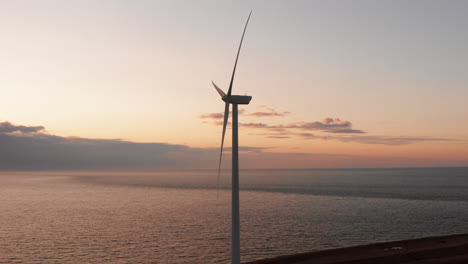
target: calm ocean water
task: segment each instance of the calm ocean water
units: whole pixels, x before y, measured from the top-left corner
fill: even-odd
[[[0,172],[0,263],[207,263],[230,263],[230,191],[226,189],[229,179],[227,170],[222,177],[222,187],[217,198],[215,171],[72,171],[38,172]],[[468,168],[428,168],[420,169],[245,170],[241,172],[241,224],[242,262],[285,254],[290,254],[315,250],[426,236],[459,233],[468,233]]]

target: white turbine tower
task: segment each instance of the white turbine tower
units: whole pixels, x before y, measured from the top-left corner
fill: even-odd
[[[225,103],[224,119],[223,124],[222,137],[220,153],[218,173],[218,184],[220,174],[222,155],[225,133],[229,115],[229,105],[233,104],[232,116],[233,114],[232,129],[232,264],[240,264],[240,223],[239,200],[239,171],[238,148],[238,104],[249,104],[252,97],[250,96],[231,95],[234,77],[239,56],[244,36],[251,15],[251,11],[245,25],[237,54],[231,79],[227,95],[213,82],[212,82],[215,88],[221,96],[222,99]]]

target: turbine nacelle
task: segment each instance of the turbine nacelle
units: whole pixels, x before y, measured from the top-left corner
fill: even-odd
[[[229,99],[228,96],[225,96],[221,99],[225,102],[228,102],[232,104],[249,104],[252,98],[252,96],[233,95],[232,95],[231,95]]]

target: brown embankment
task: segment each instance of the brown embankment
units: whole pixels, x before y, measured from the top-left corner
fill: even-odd
[[[461,234],[459,235],[454,235],[435,237],[431,237],[400,241],[389,242],[343,248],[333,249],[278,257],[250,262],[247,264],[333,264],[394,264],[398,263],[413,264],[468,264],[468,234]]]

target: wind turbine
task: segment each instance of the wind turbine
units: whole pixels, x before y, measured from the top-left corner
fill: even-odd
[[[229,115],[229,105],[232,104],[233,106],[232,114],[233,118],[232,125],[232,264],[240,264],[240,221],[239,198],[239,170],[238,147],[238,104],[249,104],[252,98],[251,96],[231,95],[234,77],[243,40],[250,17],[252,12],[251,11],[246,22],[238,50],[229,87],[227,95],[213,82],[212,83],[215,88],[218,92],[225,103],[224,119],[223,123],[222,138],[220,152],[218,172],[218,184],[219,182],[223,148],[225,133]]]

